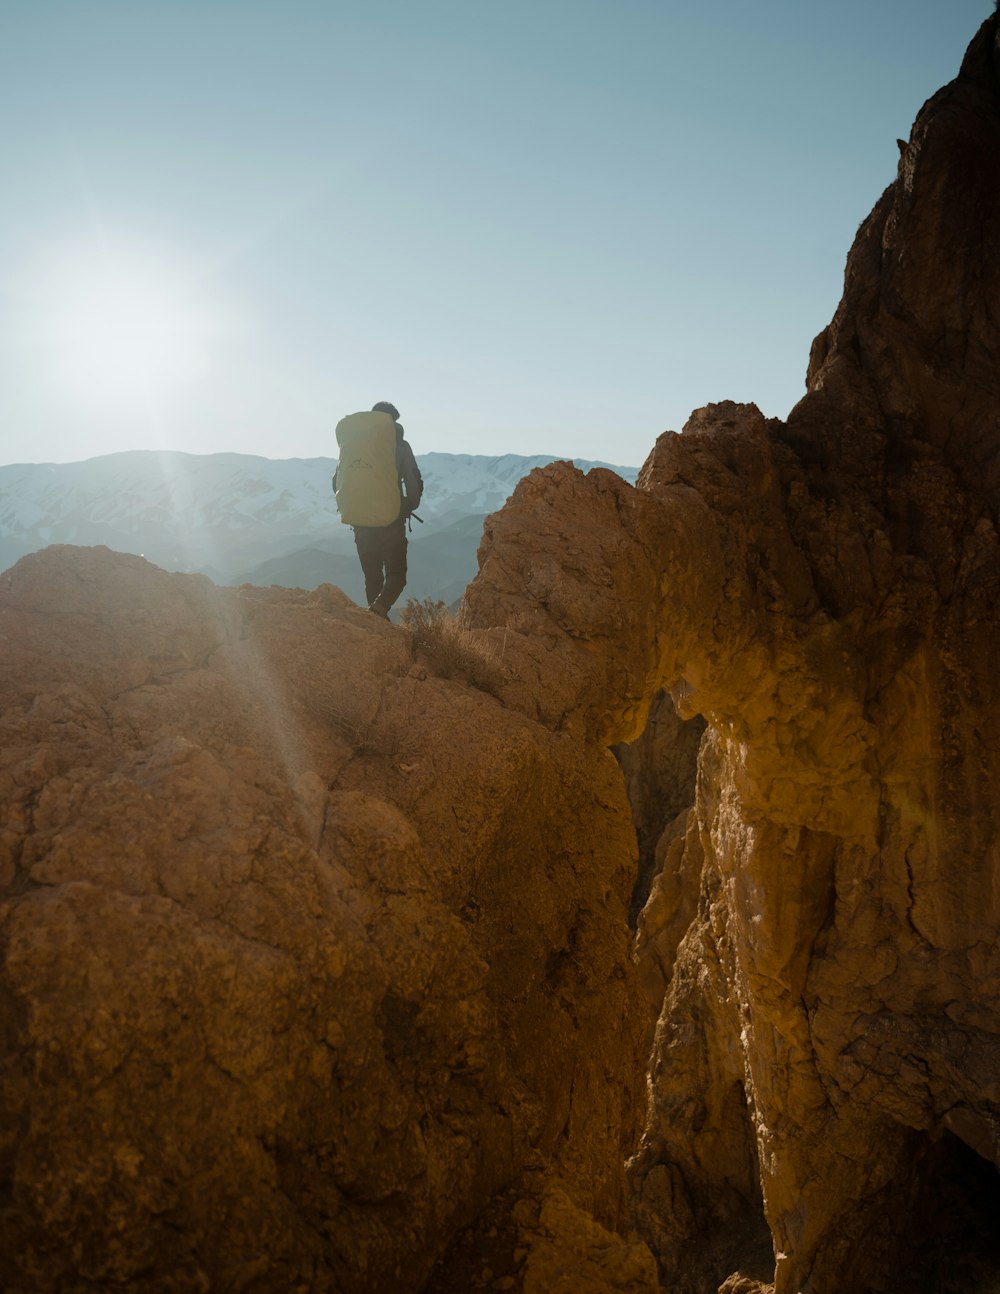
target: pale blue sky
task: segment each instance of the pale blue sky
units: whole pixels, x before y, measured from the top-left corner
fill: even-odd
[[[0,0],[0,177],[0,461],[66,461],[134,447],[243,451],[281,458],[333,454],[336,418],[381,398],[396,402],[416,452],[545,453],[640,464],[660,430],[681,427],[693,407],[719,399],[752,400],[782,418],[801,395],[810,342],[836,309],[846,255],[857,227],[896,172],[897,146],[923,101],[951,77],[992,0],[760,0],[666,0],[367,3]]]

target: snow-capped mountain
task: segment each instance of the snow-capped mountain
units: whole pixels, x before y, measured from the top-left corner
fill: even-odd
[[[53,543],[104,544],[116,550],[140,554],[168,570],[204,572],[220,583],[272,583],[311,587],[326,581],[338,584],[354,598],[360,591],[351,530],[339,522],[330,485],[337,460],[328,458],[275,460],[234,453],[195,455],[170,451],[130,451],[73,463],[0,466],[0,570],[26,554]],[[410,549],[410,578],[405,596],[432,596],[454,601],[473,574],[483,517],[501,506],[524,474],[556,460],[551,456],[488,456],[430,453],[417,458],[426,485],[419,513],[426,524],[414,527]],[[625,479],[635,480],[636,468],[613,467]],[[574,459],[580,469],[609,465]]]

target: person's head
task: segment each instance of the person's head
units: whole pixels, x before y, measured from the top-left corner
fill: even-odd
[[[398,421],[399,417],[399,412],[391,402],[385,401],[380,401],[372,406],[372,411],[384,412],[390,415],[394,421]]]

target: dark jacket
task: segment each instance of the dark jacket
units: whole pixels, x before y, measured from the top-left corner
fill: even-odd
[[[396,459],[398,472],[403,489],[403,499],[401,515],[405,517],[416,511],[422,497],[423,485],[422,478],[413,451],[405,439],[401,424],[396,423],[397,445]]]

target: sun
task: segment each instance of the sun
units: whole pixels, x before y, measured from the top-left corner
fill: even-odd
[[[213,328],[212,311],[189,268],[176,257],[152,248],[103,244],[63,251],[48,258],[32,295],[36,337],[47,352],[52,379],[70,396],[91,406],[127,408],[137,403],[166,402],[176,390],[199,379],[207,372]]]

